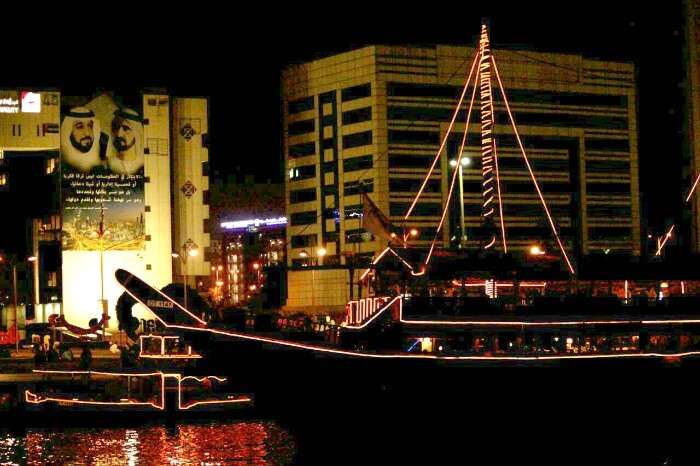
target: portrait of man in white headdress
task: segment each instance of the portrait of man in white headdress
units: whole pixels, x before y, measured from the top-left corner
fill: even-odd
[[[91,110],[83,107],[75,107],[65,114],[61,129],[61,141],[62,161],[77,170],[85,173],[103,165],[100,155],[100,126],[99,121]]]
[[[107,156],[107,162],[110,170],[115,173],[131,175],[139,171],[144,166],[143,141],[143,120],[137,112],[127,108],[122,108],[115,111],[111,126],[111,135],[112,147]]]

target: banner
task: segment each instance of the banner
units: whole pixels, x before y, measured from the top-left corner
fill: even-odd
[[[61,126],[61,180],[63,224],[62,241],[63,251],[139,251],[145,248],[144,217],[144,179],[143,118],[135,111],[128,108],[119,108],[108,95],[102,95],[83,105],[67,109],[63,114]]]

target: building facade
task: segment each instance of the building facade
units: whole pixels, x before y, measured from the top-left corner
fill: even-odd
[[[369,260],[387,245],[363,230],[360,192],[365,191],[395,225],[400,225],[446,133],[476,51],[470,47],[442,46],[411,48],[376,45],[295,66],[283,72],[284,134],[288,226],[289,307],[319,308],[342,305],[352,295],[357,295],[357,270],[347,266]],[[576,257],[601,252],[640,254],[640,231],[635,70],[633,64],[593,60],[577,55],[494,50],[494,54],[514,116],[535,173],[567,249]],[[498,145],[504,215],[509,252],[523,253],[535,242],[555,247],[541,205],[520,155],[496,82],[494,82],[495,131]],[[447,196],[452,169],[449,163],[457,155],[468,104],[467,98],[446,148],[413,213],[404,227],[419,230],[411,245],[427,248],[434,237]],[[472,124],[465,149],[472,163],[463,170],[464,202],[467,248],[478,248],[473,232],[481,225],[481,181],[479,109],[472,112]],[[457,229],[452,208],[438,246],[449,247]]]
[[[55,185],[42,204],[52,205],[52,211],[32,221],[26,233],[27,255],[34,257],[32,282],[36,321],[45,321],[50,313],[63,313],[68,321],[83,327],[105,311],[112,317],[108,327],[117,328],[114,307],[123,290],[113,277],[116,268],[125,268],[155,286],[162,287],[185,276],[196,287],[199,277],[209,277],[208,190],[208,102],[206,98],[179,98],[159,91],[142,93],[129,99],[105,93],[94,96],[62,96],[58,90],[0,90],[0,152],[17,161],[43,159],[43,169]],[[29,184],[12,177],[7,164],[0,163],[0,183],[6,191],[21,187],[11,183]],[[147,310],[136,306],[133,311],[136,317],[152,318]],[[173,253],[188,260],[174,260]]]
[[[685,10],[685,52],[686,80],[685,86],[686,96],[686,114],[684,130],[685,140],[685,165],[686,169],[683,178],[688,184],[692,183],[695,177],[700,171],[700,3],[696,0],[685,0],[684,4]],[[700,204],[697,194],[690,199],[692,206],[690,220],[690,250],[695,253],[700,252]]]

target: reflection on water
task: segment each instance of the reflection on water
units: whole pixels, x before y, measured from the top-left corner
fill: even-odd
[[[290,434],[273,422],[231,422],[227,423],[215,423],[183,424],[173,426],[155,425],[132,428],[29,428],[22,434],[0,430],[0,464],[37,465],[65,464],[84,465],[226,465],[234,464],[259,465],[291,465],[295,452],[295,443]]]

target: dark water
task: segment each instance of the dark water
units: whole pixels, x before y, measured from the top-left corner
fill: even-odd
[[[295,454],[295,443],[289,432],[273,422],[259,421],[232,421],[211,423],[183,423],[169,426],[158,425],[112,428],[56,428],[27,428],[23,431],[0,430],[0,465],[136,465],[292,465]]]

